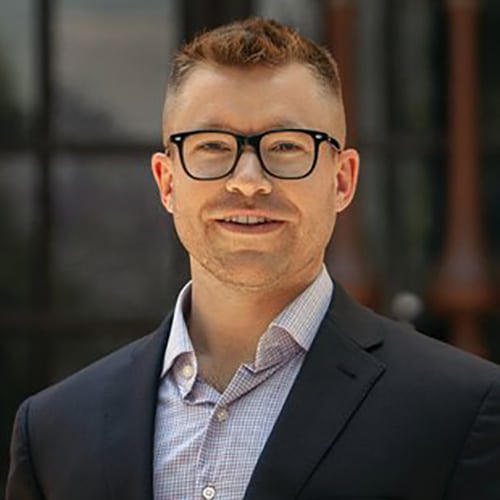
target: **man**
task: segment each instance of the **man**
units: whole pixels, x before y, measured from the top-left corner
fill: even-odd
[[[328,53],[290,29],[270,20],[250,19],[207,32],[184,47],[174,60],[164,112],[165,152],[153,155],[152,168],[164,207],[172,214],[179,237],[189,254],[192,280],[181,292],[174,311],[154,334],[139,340],[23,403],[15,420],[7,500],[188,499],[321,499],[500,500],[500,369],[493,365],[419,334],[357,305],[329,276],[322,261],[338,214],[348,206],[355,192],[359,160],[356,151],[345,147],[345,119],[336,64]]]

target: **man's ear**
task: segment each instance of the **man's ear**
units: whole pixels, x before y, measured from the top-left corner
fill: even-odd
[[[153,176],[158,187],[162,204],[168,212],[173,213],[173,193],[172,170],[172,165],[170,157],[162,152],[154,153],[151,159],[151,165]]]
[[[354,149],[346,149],[339,153],[338,166],[336,174],[336,211],[339,213],[346,209],[350,204],[354,197],[357,185],[359,170],[359,153]]]

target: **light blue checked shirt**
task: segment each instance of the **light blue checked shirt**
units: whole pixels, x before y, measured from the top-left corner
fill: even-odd
[[[184,287],[177,300],[169,339],[165,354],[157,403],[154,458],[154,500],[235,500],[243,498],[254,468],[328,307],[333,291],[333,283],[324,266],[315,281],[274,319],[259,341],[254,362],[240,366],[230,383],[222,394],[198,378],[196,357],[183,316],[183,307],[190,292],[190,283]]]

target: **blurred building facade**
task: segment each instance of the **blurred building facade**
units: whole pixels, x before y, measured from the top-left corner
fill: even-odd
[[[0,491],[4,490],[8,441],[15,408],[27,395],[62,378],[127,341],[150,332],[168,311],[188,274],[186,258],[161,207],[149,169],[149,155],[161,147],[161,111],[170,54],[187,38],[199,30],[252,14],[265,15],[292,25],[318,42],[330,47],[338,60],[343,78],[349,125],[349,143],[360,150],[362,165],[358,201],[342,218],[327,257],[332,273],[363,301],[382,312],[412,322],[428,333],[500,363],[500,317],[498,310],[500,243],[500,72],[495,49],[500,46],[500,4],[494,0],[247,0],[243,1],[163,0],[3,0],[0,10],[0,378]]]

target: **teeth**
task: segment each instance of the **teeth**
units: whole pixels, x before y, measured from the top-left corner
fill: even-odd
[[[272,221],[269,219],[263,217],[249,216],[235,216],[233,217],[225,218],[224,220],[225,222],[229,222],[241,224],[259,224]]]

